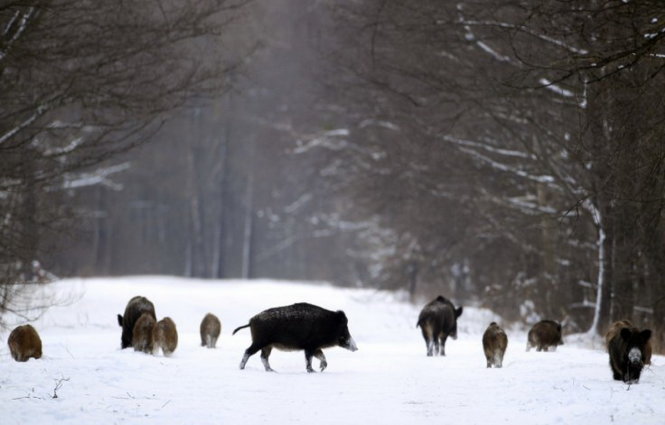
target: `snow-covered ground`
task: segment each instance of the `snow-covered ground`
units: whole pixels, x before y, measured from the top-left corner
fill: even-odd
[[[427,358],[419,330],[415,328],[419,307],[402,301],[390,293],[271,281],[206,281],[159,277],[130,277],[111,279],[72,279],[38,287],[40,293],[32,295],[67,304],[52,308],[33,323],[43,340],[44,358],[23,363],[12,361],[6,343],[8,332],[3,330],[0,354],[0,424],[198,424],[432,424],[662,424],[665,420],[665,358],[657,355],[637,385],[629,386],[612,380],[606,352],[566,344],[553,353],[525,352],[525,334],[511,331],[503,369],[486,369],[480,334],[493,318],[492,313],[466,307],[459,323],[459,340],[448,340],[445,357]],[[306,374],[303,352],[272,352],[271,365],[278,373],[266,373],[257,354],[250,359],[245,370],[237,368],[244,350],[250,343],[250,332],[246,329],[231,337],[232,330],[263,309],[305,301],[333,310],[344,309],[359,350],[353,353],[339,348],[327,349],[328,367],[324,373]],[[179,333],[179,346],[172,357],[152,356],[120,349],[120,333],[115,314],[122,313],[127,302],[133,295],[144,295],[154,302],[158,318],[173,317]],[[222,321],[223,330],[216,350],[201,348],[198,332],[200,321],[207,312],[214,312]]]

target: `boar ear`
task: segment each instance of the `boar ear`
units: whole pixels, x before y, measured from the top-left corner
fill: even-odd
[[[341,323],[346,324],[348,323],[348,320],[344,312],[340,310],[336,312],[336,314],[338,319]]]
[[[650,329],[646,329],[640,332],[640,336],[643,342],[646,343],[650,338],[652,334],[652,332]]]
[[[117,318],[119,326],[123,326],[123,316],[119,314],[118,313]]]
[[[455,315],[456,317],[460,317],[461,316],[463,311],[463,307],[460,306],[459,308],[455,309]]]
[[[625,340],[629,340],[632,334],[631,330],[628,328],[622,328],[620,332],[621,337]]]

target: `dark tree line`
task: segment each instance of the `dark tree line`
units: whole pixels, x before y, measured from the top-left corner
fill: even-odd
[[[3,0],[0,5],[0,262],[4,309],[12,309],[13,286],[5,283],[33,279],[37,260],[67,244],[62,241],[75,228],[80,217],[68,201],[71,194],[84,187],[99,185],[114,186],[111,176],[127,169],[127,164],[111,163],[109,159],[138,145],[156,134],[169,114],[193,100],[219,93],[226,85],[226,71],[233,68],[233,62],[224,53],[221,36],[243,2],[219,1],[98,2],[94,1],[45,0],[23,1]]]
[[[39,258],[58,275],[162,273],[204,277],[268,277],[329,280],[337,284],[404,289],[416,299],[442,293],[462,303],[480,302],[511,320],[564,319],[568,330],[602,333],[612,319],[629,318],[663,336],[665,251],[665,162],[663,86],[665,6],[659,2],[482,0],[469,2],[323,1],[254,1],[238,11],[232,3],[199,1],[200,16],[176,1],[164,12],[149,6],[107,6],[108,32],[119,25],[125,35],[153,25],[142,50],[120,51],[115,62],[90,54],[51,63],[64,64],[47,71],[34,65],[34,74],[62,71],[63,82],[73,68],[91,80],[74,80],[81,95],[32,127],[30,108],[17,109],[3,134],[19,127],[25,149],[14,151],[13,171],[3,171],[2,185],[21,184],[16,196],[0,198],[20,220],[37,220],[50,226],[21,225],[0,227],[15,236],[12,248],[25,245],[25,259]],[[39,256],[34,249],[62,245],[59,234],[27,238],[27,233],[54,227],[48,213],[63,218],[67,207],[79,212],[71,245]],[[35,111],[53,90],[31,82],[31,73],[3,72],[0,83],[23,94],[6,76],[25,79],[26,94],[36,90],[32,106]],[[160,118],[193,95],[217,93],[226,86],[233,89],[208,103],[197,101],[163,126]],[[43,162],[21,161],[18,156],[51,160],[26,150],[52,145],[64,151],[55,168]],[[134,29],[112,20],[117,7],[140,7]],[[182,33],[163,38],[155,28],[182,12],[183,25],[167,26]],[[10,26],[14,12],[1,15],[6,28],[20,29],[20,13]],[[202,40],[197,35],[216,35],[225,29],[224,45]],[[244,57],[242,72],[224,70]],[[150,136],[153,143],[122,153]],[[217,11],[207,27],[206,5]],[[151,72],[151,64],[180,61]],[[103,43],[128,43],[123,36]],[[76,33],[80,43],[93,36]],[[53,21],[63,33],[68,25]]]

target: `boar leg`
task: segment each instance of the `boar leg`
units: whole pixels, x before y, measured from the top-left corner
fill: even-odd
[[[327,366],[327,362],[325,357],[321,349],[317,349],[313,354],[319,361],[320,359],[320,368],[321,372],[325,370]]]
[[[440,337],[439,350],[439,355],[444,356],[445,356],[445,345],[448,335],[444,333],[442,333]]]
[[[261,349],[262,347],[254,343],[252,343],[252,345],[247,349],[246,350],[240,364],[240,370],[244,369],[249,357],[253,355]]]
[[[307,349],[305,351],[306,365],[306,369],[308,373],[313,373],[315,372],[313,368],[312,367],[312,358],[314,354],[314,351]]]
[[[261,354],[260,357],[265,369],[265,371],[270,372],[275,371],[270,367],[269,362],[269,357],[271,353],[272,349],[272,346],[266,346],[261,350]]]

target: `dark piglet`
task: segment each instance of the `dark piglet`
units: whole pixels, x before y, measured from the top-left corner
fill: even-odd
[[[152,315],[148,313],[143,313],[136,322],[133,329],[132,338],[132,345],[135,351],[141,351],[149,354],[153,352],[153,329],[156,323]]]
[[[208,348],[215,348],[218,338],[221,332],[221,323],[217,316],[211,313],[207,313],[204,317],[200,325],[201,346],[205,346]]]
[[[164,356],[169,356],[174,352],[177,347],[178,341],[178,336],[176,326],[172,319],[169,317],[165,317],[154,325],[152,332],[152,341],[153,345],[152,350],[153,354],[157,354],[160,348]]]
[[[427,346],[427,356],[445,355],[445,344],[448,337],[457,338],[457,320],[461,315],[463,311],[463,307],[455,308],[452,302],[442,296],[438,297],[424,306],[419,315],[417,326],[421,328],[422,334]]]
[[[154,305],[147,298],[140,296],[134,296],[128,303],[125,310],[124,315],[125,316],[118,314],[118,324],[122,327],[121,344],[122,349],[129,347],[133,345],[133,330],[136,322],[143,313],[148,313],[155,321],[156,319]]]
[[[42,342],[35,328],[29,324],[26,324],[15,328],[10,334],[8,340],[9,349],[12,356],[17,362],[26,362],[30,357],[37,359],[41,358],[42,354]]]
[[[306,368],[308,372],[314,372],[312,365],[312,357],[319,359],[322,372],[327,366],[327,361],[321,349],[335,346],[339,346],[355,352],[357,347],[348,330],[348,320],[343,311],[334,312],[306,303],[299,303],[288,306],[273,308],[264,311],[251,318],[248,324],[235,329],[233,335],[242,328],[250,327],[252,339],[252,343],[245,352],[239,367],[243,370],[249,357],[261,350],[261,359],[266,371],[272,371],[269,362],[269,358],[272,348],[283,350],[305,350]]]
[[[531,347],[536,347],[536,351],[549,351],[550,347],[554,352],[558,345],[563,345],[561,324],[551,320],[541,320],[532,327],[529,332],[526,351],[530,351]]]
[[[487,369],[493,366],[496,368],[501,368],[503,359],[508,343],[508,339],[505,331],[494,322],[492,322],[485,331],[482,339],[484,352],[487,362]]]
[[[607,348],[609,355],[610,364],[613,374],[613,378],[624,382],[630,384],[638,383],[644,365],[650,363],[651,350],[650,339],[652,333],[650,329],[640,330],[627,321],[620,321],[614,323],[610,328],[606,336]]]

